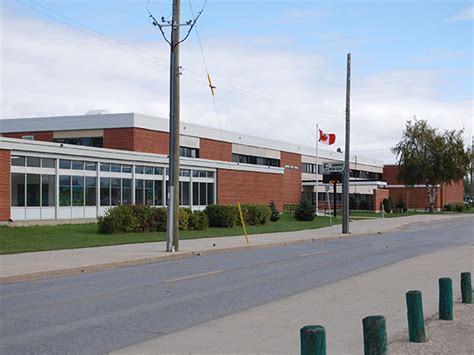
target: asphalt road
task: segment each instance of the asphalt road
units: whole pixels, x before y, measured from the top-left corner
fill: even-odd
[[[473,243],[473,227],[470,219],[417,225],[403,231],[386,234],[318,242],[301,245],[198,257],[118,269],[88,274],[0,286],[1,306],[0,350],[2,354],[101,354],[200,323],[333,282],[414,256],[430,253],[452,246],[459,246]]]

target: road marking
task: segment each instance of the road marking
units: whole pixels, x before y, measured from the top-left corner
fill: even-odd
[[[174,282],[186,280],[196,278],[212,275],[224,272],[224,270],[216,270],[218,271],[213,271],[204,273],[196,274],[183,277],[167,280],[164,282]]]
[[[298,256],[300,257],[304,257],[317,255],[324,254],[330,252],[327,250],[323,250],[321,251],[310,253],[308,253],[304,254]]]

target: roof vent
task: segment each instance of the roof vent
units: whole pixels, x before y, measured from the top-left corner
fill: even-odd
[[[96,115],[105,114],[109,114],[111,113],[107,110],[103,109],[98,109],[100,110],[91,110],[86,112],[85,115]]]

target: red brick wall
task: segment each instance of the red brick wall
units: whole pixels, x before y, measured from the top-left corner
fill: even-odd
[[[396,174],[397,175],[399,170],[398,165],[384,165],[383,170],[383,179],[390,185],[398,185],[402,183],[396,178]]]
[[[384,199],[389,197],[389,190],[385,189],[374,189],[373,194],[373,211],[375,212],[379,212],[381,208],[381,205]]]
[[[390,196],[394,204],[398,202],[401,196],[402,201],[407,205],[407,197],[408,199],[408,208],[413,209],[423,210],[429,208],[428,197],[428,192],[426,187],[416,187],[412,188],[408,187],[407,188],[403,187],[391,188],[389,186]],[[440,194],[438,191],[434,204],[434,208],[437,209],[441,208],[441,201]]]
[[[231,143],[201,138],[200,141],[200,158],[214,160],[228,161],[232,161],[232,145]]]
[[[464,195],[464,186],[462,181],[458,181],[460,182],[453,182],[451,185],[447,184],[443,184],[441,188],[441,205],[443,208],[446,204],[453,203],[463,203]]]
[[[113,129],[104,129],[104,146],[105,148],[126,150],[162,154],[168,155],[169,149],[169,137],[168,133],[136,128],[115,128]]]
[[[0,221],[8,221],[10,218],[10,159],[11,161],[10,151],[6,150],[0,150]]]
[[[222,169],[218,169],[217,176],[217,186],[218,190],[217,197],[217,203],[222,205],[229,204],[244,203],[267,204],[271,201],[274,201],[278,209],[282,211],[284,201],[282,192],[283,186],[283,175],[279,174],[262,173],[258,172],[250,172]]]
[[[52,142],[53,140],[53,132],[49,131],[44,131],[46,132],[25,132],[7,133],[3,133],[3,136],[9,138],[17,138],[21,139],[23,135],[24,136],[33,136],[35,140]]]
[[[296,167],[298,169],[290,168],[285,168],[283,179],[283,200],[285,204],[297,204],[300,202],[302,189],[301,185],[302,181],[301,174],[301,155],[292,153],[281,152],[281,167],[289,166]]]

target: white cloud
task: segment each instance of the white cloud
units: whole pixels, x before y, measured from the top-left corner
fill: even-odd
[[[104,109],[114,112],[140,112],[164,117],[168,117],[168,71],[166,62],[156,65],[73,30],[62,26],[35,20],[5,16],[2,21],[1,118],[78,114],[94,109]],[[345,67],[336,68],[321,55],[300,51],[281,50],[272,45],[262,45],[262,39],[249,42],[246,38],[220,39],[203,39],[207,62],[217,89],[217,100],[223,129],[313,146],[316,122],[322,128],[338,135],[337,147],[343,147],[345,90]],[[437,73],[424,71],[403,71],[389,72],[374,76],[358,76],[356,55],[354,65],[352,108],[352,152],[368,157],[392,161],[390,149],[400,137],[406,121],[415,115],[419,118],[427,118],[432,125],[445,129],[467,127],[466,138],[471,136],[472,101],[445,102],[438,96]],[[200,53],[193,40],[184,44],[181,51],[184,73],[182,77],[182,120],[215,127],[219,127],[205,77],[196,77],[195,72],[203,73]],[[158,41],[151,43],[133,44],[143,51],[165,59],[168,55],[168,48]]]
[[[469,7],[460,11],[450,18],[451,21],[470,21],[474,20],[474,6],[470,6],[472,7]]]

